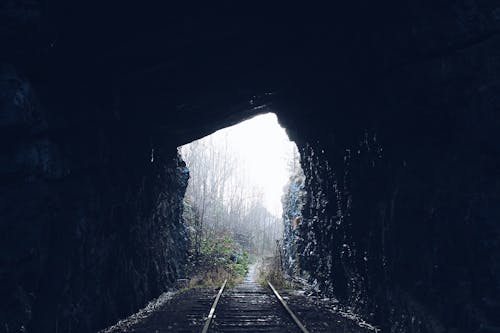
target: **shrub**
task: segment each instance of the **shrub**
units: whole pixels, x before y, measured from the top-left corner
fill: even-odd
[[[275,287],[281,289],[286,289],[291,287],[291,284],[287,280],[282,270],[280,262],[279,257],[266,257],[268,258],[263,258],[261,263],[259,266],[259,270],[258,281],[263,287],[267,287],[268,280]]]
[[[193,278],[190,284],[192,286],[206,286],[217,287],[227,278],[230,286],[237,282],[247,274],[250,261],[248,253],[242,250],[239,245],[228,236],[225,235],[217,238],[206,238],[201,241],[200,252],[199,258],[195,259],[193,267]]]

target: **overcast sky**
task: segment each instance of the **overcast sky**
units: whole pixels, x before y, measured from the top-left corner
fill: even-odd
[[[289,140],[284,129],[279,126],[276,115],[272,113],[260,115],[238,124],[218,131],[212,134],[213,138],[217,143],[217,139],[227,135],[231,146],[229,151],[237,151],[241,156],[240,160],[245,164],[240,167],[246,170],[251,181],[262,189],[264,193],[263,203],[268,208],[270,212],[278,216],[282,214],[281,197],[283,193],[283,188],[288,181],[289,175],[287,164],[295,144]]]

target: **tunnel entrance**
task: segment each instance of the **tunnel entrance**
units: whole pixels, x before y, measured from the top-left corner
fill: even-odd
[[[284,129],[280,126],[276,114],[267,113],[242,122],[180,147],[179,152],[186,163],[190,173],[190,177],[184,200],[184,220],[188,227],[191,246],[190,252],[191,274],[200,274],[202,270],[215,275],[242,275],[250,262],[260,258],[281,255],[283,233],[283,213],[282,198],[287,185],[296,173],[302,172],[297,147],[288,137]],[[199,278],[207,281],[207,275]]]

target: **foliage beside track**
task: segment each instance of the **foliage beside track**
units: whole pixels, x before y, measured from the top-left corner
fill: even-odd
[[[200,251],[197,255],[192,257],[191,265],[192,275],[193,276],[190,282],[190,287],[216,287],[223,283],[224,279],[228,279],[229,286],[233,285],[242,279],[246,275],[250,261],[250,255],[240,247],[233,239],[226,235],[215,238],[204,238],[201,242]]]
[[[283,289],[287,289],[291,287],[290,283],[287,279],[282,269],[279,257],[277,256],[268,257],[262,258],[259,264],[259,268],[258,281],[262,286],[267,288],[267,281],[271,282],[276,288]]]

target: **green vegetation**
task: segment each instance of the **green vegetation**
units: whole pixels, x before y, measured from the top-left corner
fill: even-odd
[[[224,279],[228,279],[228,285],[231,286],[238,282],[246,275],[250,261],[249,254],[245,251],[235,242],[229,236],[225,235],[218,238],[208,238],[202,239],[199,253],[197,258],[193,258],[192,266],[193,272],[190,287],[218,287],[223,283]]]

